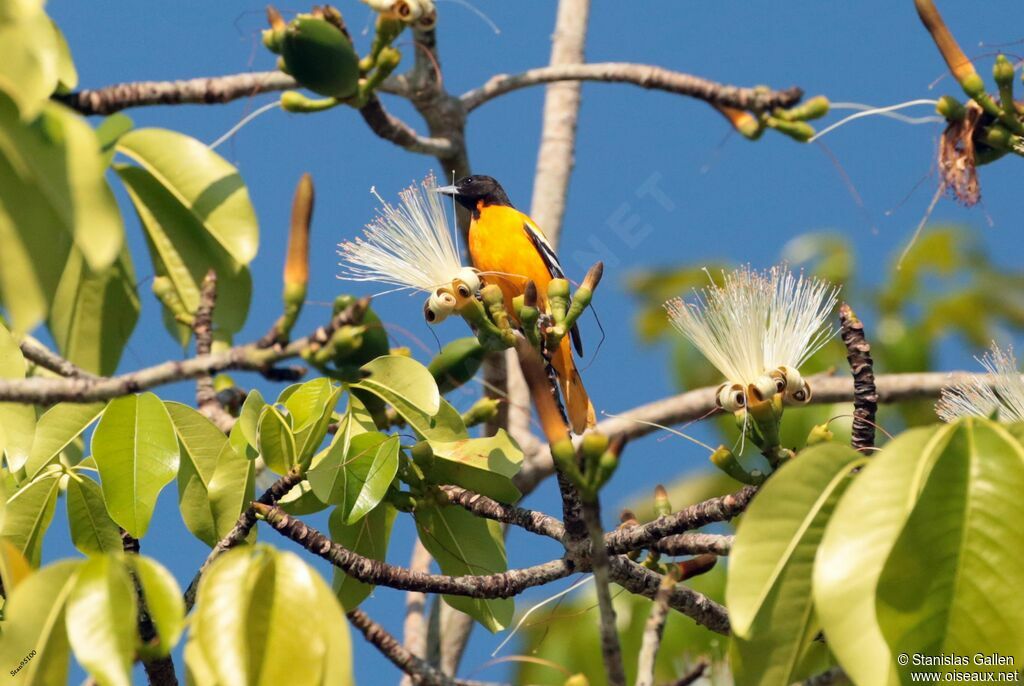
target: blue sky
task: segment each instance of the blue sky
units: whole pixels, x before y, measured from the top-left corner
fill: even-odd
[[[642,268],[729,260],[769,266],[789,239],[807,231],[838,230],[854,243],[865,280],[878,280],[893,252],[908,240],[936,188],[934,174],[904,203],[903,199],[933,168],[940,125],[911,126],[880,118],[863,119],[824,138],[865,201],[858,207],[826,153],[773,134],[754,144],[730,133],[723,119],[703,103],[623,85],[587,84],[584,89],[577,153],[560,253],[569,276],[579,279],[596,256],[606,261],[606,275],[596,302],[609,337],[583,374],[598,411],[615,412],[675,392],[666,348],[640,347],[631,327],[633,302],[624,288],[625,275]],[[823,93],[835,101],[883,105],[959,91],[948,77],[929,88],[945,68],[914,12],[911,1],[787,2],[594,3],[587,49],[589,61],[642,61],[738,85],[802,86],[809,95]],[[376,138],[353,110],[341,108],[319,115],[291,115],[274,110],[250,124],[218,150],[239,167],[253,198],[261,226],[261,250],[253,265],[255,287],[249,322],[239,341],[261,336],[279,312],[280,274],[291,192],[301,172],[312,172],[317,188],[310,301],[296,331],[310,330],[328,316],[327,304],[341,291],[373,292],[336,281],[336,243],[356,234],[373,213],[372,184],[387,198],[431,169],[445,177],[432,158],[413,155]],[[263,2],[179,2],[169,3],[51,0],[47,8],[67,36],[85,88],[123,81],[176,79],[273,68],[275,58],[259,45]],[[501,28],[497,35],[473,13],[451,0],[440,1],[439,42],[446,86],[458,94],[495,75],[547,64],[555,3],[472,1]],[[517,205],[529,207],[544,89],[535,87],[488,103],[472,115],[467,133],[473,170],[499,178]],[[981,171],[983,209],[965,210],[946,200],[937,205],[932,222],[958,221],[975,229],[1005,267],[1023,267],[1019,244],[1019,160],[1005,160]],[[680,442],[648,439],[633,444],[606,494],[608,520],[631,495],[705,465],[705,454]],[[981,11],[975,3],[941,3],[948,22],[970,56],[990,54],[1003,42],[1008,53],[1024,52],[1018,2],[989,0]],[[220,106],[156,107],[129,111],[138,126],[169,127],[210,143],[273,94]],[[173,486],[163,493],[153,525],[142,545],[186,583],[206,551],[180,524]],[[420,313],[421,299],[392,294],[376,302],[396,345],[407,345],[425,362],[438,343],[467,334],[458,320],[429,330]],[[148,283],[142,287],[144,313],[122,361],[122,371],[183,355],[163,329]],[[364,607],[393,631],[401,628],[403,594],[381,589]],[[356,673],[366,685],[393,671],[373,650],[356,639]],[[519,566],[549,558],[559,551],[514,535],[509,543],[511,564]],[[369,9],[354,0],[343,0],[340,7],[363,50],[368,44]],[[152,275],[136,218],[120,196],[140,279]],[[467,672],[483,664],[501,637],[477,630],[464,663]],[[47,561],[72,554],[62,519],[56,519],[45,546]],[[414,533],[410,522],[402,522],[392,539],[391,561],[406,563]],[[547,482],[526,504],[556,512],[555,486]],[[948,344],[943,365],[967,365],[970,353]],[[387,105],[422,131],[414,111],[389,97]],[[162,397],[189,401],[191,384],[163,389]],[[239,382],[274,392],[265,381],[238,375]],[[641,192],[647,183],[664,193],[665,203]],[[479,678],[501,679],[503,668],[490,668]],[[978,58],[979,71],[988,74],[991,56]],[[404,36],[399,45],[409,59],[413,49]],[[293,12],[304,7],[291,2],[280,9]]]

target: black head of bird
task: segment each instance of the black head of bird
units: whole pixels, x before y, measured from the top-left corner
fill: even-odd
[[[499,205],[512,206],[507,194],[498,181],[492,177],[484,175],[470,175],[462,178],[453,185],[435,188],[435,191],[454,197],[461,205],[474,212],[481,206]]]

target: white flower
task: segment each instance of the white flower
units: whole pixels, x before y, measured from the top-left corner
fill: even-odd
[[[362,237],[340,243],[341,268],[340,279],[352,281],[370,281],[394,285],[401,289],[416,289],[430,294],[426,311],[428,321],[439,322],[453,310],[456,301],[451,292],[453,280],[460,279],[474,292],[480,288],[480,281],[474,270],[463,266],[440,194],[433,192],[437,182],[431,173],[418,185],[414,184],[399,193],[400,203],[397,207],[383,200],[375,189],[370,189],[382,204],[375,222],[366,225]]]
[[[967,380],[944,389],[936,406],[936,413],[944,422],[951,422],[965,416],[996,417],[1000,422],[1011,423],[1024,421],[1024,384],[1011,347],[1004,352],[993,343],[990,351],[977,360],[993,378],[989,380],[974,376]]]
[[[834,329],[826,322],[836,303],[838,289],[817,279],[792,274],[787,267],[778,266],[762,273],[745,267],[723,274],[723,286],[712,284],[696,293],[695,301],[689,304],[680,297],[665,303],[671,322],[726,378],[727,382],[719,389],[718,403],[732,411],[745,407],[748,393],[755,392],[758,399],[766,399],[782,391],[797,401],[808,401],[811,392],[797,370],[834,335]]]

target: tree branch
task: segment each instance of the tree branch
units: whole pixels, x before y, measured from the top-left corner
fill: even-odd
[[[277,70],[212,77],[201,77],[187,80],[167,81],[147,81],[123,83],[92,90],[86,89],[53,97],[84,115],[107,115],[128,108],[152,105],[206,104],[223,104],[239,98],[250,97],[263,93],[286,90],[300,87],[292,77]]]
[[[545,584],[568,576],[576,571],[575,563],[566,559],[558,559],[535,566],[486,575],[471,575],[455,576],[416,572],[381,561],[364,557],[334,542],[315,529],[277,507],[261,503],[254,503],[253,507],[256,513],[278,532],[318,556],[326,560],[356,580],[366,583],[400,589],[487,599],[512,597],[531,587]]]
[[[516,75],[497,74],[482,86],[463,94],[460,99],[468,112],[497,97],[515,90],[540,84],[566,80],[627,83],[650,89],[660,90],[699,99],[712,104],[748,110],[769,110],[776,107],[791,107],[803,97],[801,88],[793,87],[780,91],[756,88],[746,88],[722,84],[699,77],[650,65],[634,63],[596,63],[590,64],[551,66],[532,69]]]
[[[293,341],[286,346],[262,349],[253,344],[238,346],[223,352],[200,355],[184,361],[170,361],[130,373],[109,377],[44,378],[40,377],[0,381],[0,401],[29,403],[48,405],[63,401],[80,402],[92,402],[140,392],[158,386],[231,369],[265,372],[272,371],[271,365],[282,360],[296,357],[307,351],[314,351],[327,343],[335,330],[342,326],[359,324],[370,300],[365,297],[342,311],[327,324],[306,337]]]
[[[409,654],[419,658],[425,658],[427,645],[426,594],[416,591],[408,591],[406,595],[406,614],[403,626],[403,646]],[[410,563],[410,571],[425,573],[429,572],[432,556],[421,541],[417,537]],[[412,679],[407,673],[402,680],[402,686],[407,686],[412,683]]]
[[[638,423],[636,420],[669,426],[710,417],[716,408],[715,395],[717,388],[709,386],[651,402],[599,423],[595,430],[611,437],[620,437],[630,440],[644,436],[658,430],[657,426]],[[965,372],[915,372],[879,376],[875,378],[879,404],[938,397],[943,388],[972,379],[980,379],[992,385],[996,379],[990,375]],[[548,447],[538,443],[537,452],[526,456],[522,470],[514,478],[515,485],[524,495],[533,491],[538,484],[554,472]],[[820,377],[813,380],[813,396],[809,404],[829,404],[852,401],[854,397],[853,379],[849,377]],[[0,401],[4,397],[0,386]]]
[[[217,279],[215,271],[210,268],[201,285],[199,305],[193,320],[193,331],[195,338],[195,347],[197,356],[210,354],[212,348],[213,334],[213,316],[217,295]],[[196,381],[196,400],[198,411],[208,418],[223,432],[229,432],[235,420],[224,408],[218,399],[211,374],[206,374],[198,377]]]
[[[675,582],[671,576],[665,574],[653,601],[648,618],[645,625],[638,661],[636,686],[654,686],[655,668],[656,658],[661,642],[668,611],[668,601]]]
[[[730,554],[734,538],[732,535],[726,535],[695,533],[685,533],[662,538],[647,546],[652,550],[668,555],[697,555],[705,553],[710,553],[720,556],[726,556]]]
[[[393,143],[411,152],[442,157],[451,155],[455,149],[452,141],[445,138],[424,137],[419,135],[410,126],[387,111],[376,95],[371,95],[366,105],[359,109],[361,115],[372,131],[380,137]]]
[[[609,586],[611,574],[609,555],[604,543],[600,517],[600,507],[599,502],[596,497],[591,501],[584,501],[583,506],[583,515],[589,535],[591,568],[593,573],[599,608],[600,622],[601,652],[605,667],[606,677],[609,686],[625,686],[626,681],[623,664],[621,647],[618,635],[616,615]]]

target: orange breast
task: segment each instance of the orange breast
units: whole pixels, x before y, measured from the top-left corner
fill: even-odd
[[[538,299],[542,307],[546,300],[547,286],[552,277],[524,227],[525,216],[513,208],[502,206],[490,206],[481,208],[479,217],[471,223],[469,234],[469,251],[473,265],[480,273],[484,283],[499,285],[505,297],[506,307],[513,317],[512,298],[524,292],[526,280],[533,280],[538,290]]]

